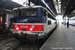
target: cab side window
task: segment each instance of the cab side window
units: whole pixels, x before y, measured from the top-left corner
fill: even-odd
[[[48,21],[48,25],[51,25],[51,21],[49,19]]]

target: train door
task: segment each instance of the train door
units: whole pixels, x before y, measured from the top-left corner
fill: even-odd
[[[0,14],[0,31],[2,28],[2,16]]]
[[[5,26],[6,17],[6,13],[1,14],[0,12],[0,30],[5,30],[6,24]]]
[[[50,17],[51,17],[49,13],[46,15],[48,16],[47,25],[47,33],[49,33],[52,29],[52,21]]]
[[[5,30],[6,30],[6,13],[3,13],[2,16],[2,29]]]

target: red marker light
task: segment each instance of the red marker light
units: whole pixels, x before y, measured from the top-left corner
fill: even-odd
[[[34,28],[30,28],[30,31],[34,30],[32,29]]]
[[[6,25],[8,23],[5,22],[4,24]]]
[[[17,28],[16,26],[16,30],[19,30],[18,26]]]

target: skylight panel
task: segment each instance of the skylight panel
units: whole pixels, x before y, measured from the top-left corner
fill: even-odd
[[[28,0],[12,0],[12,1],[17,3],[23,6],[28,6]]]

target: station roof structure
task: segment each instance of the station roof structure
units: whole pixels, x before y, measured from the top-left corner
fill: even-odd
[[[69,15],[71,17],[72,15],[75,15],[75,10],[74,9],[75,9],[75,4],[74,4],[75,0],[27,0],[35,4],[35,5],[41,5],[47,8],[47,9],[49,9],[49,11],[51,11],[53,13],[53,15],[55,15],[55,16],[59,14],[62,14],[64,18],[65,15]],[[13,8],[15,8],[15,7],[20,7],[24,5],[20,5],[20,4],[18,4],[18,3],[14,2],[12,0],[0,0],[0,10],[4,9],[3,10],[10,11],[11,10],[12,12]],[[18,1],[21,1],[21,0],[18,0]],[[23,1],[23,0],[22,0]],[[24,4],[24,3],[23,3]],[[70,15],[69,14],[70,14]]]

